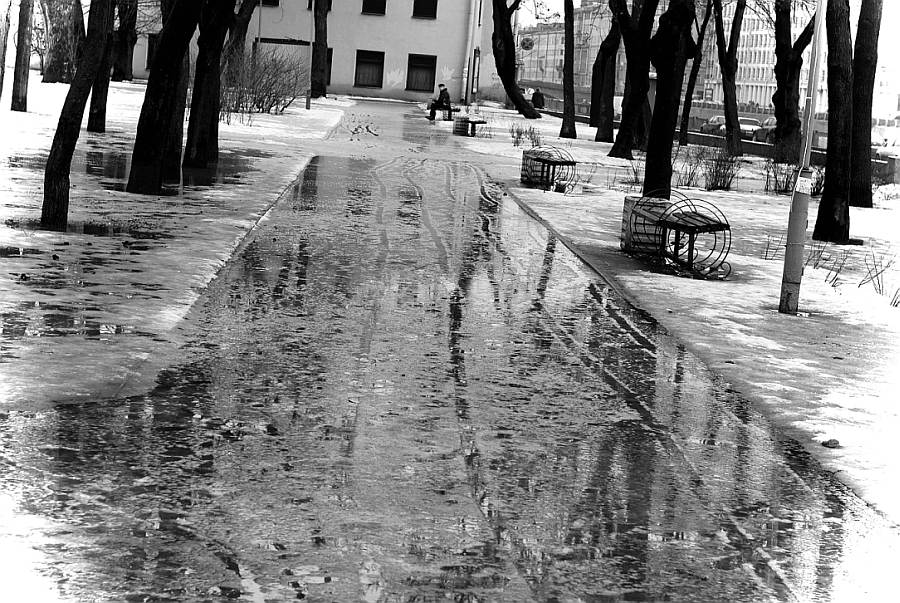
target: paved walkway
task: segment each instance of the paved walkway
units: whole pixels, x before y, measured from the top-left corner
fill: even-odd
[[[768,585],[777,585],[756,598],[853,600],[839,597],[843,591],[858,594],[862,583],[870,585],[869,600],[880,600],[878,582],[890,574],[880,564],[896,557],[896,533],[817,468],[803,447],[839,471],[838,477],[862,491],[866,499],[882,511],[889,510],[896,497],[891,488],[895,467],[883,452],[866,444],[878,442],[879,432],[871,428],[891,424],[890,410],[870,405],[848,411],[846,405],[828,405],[828,395],[840,384],[855,396],[867,395],[887,407],[878,387],[891,383],[890,358],[896,352],[893,325],[887,318],[880,332],[870,322],[846,321],[846,312],[829,311],[827,303],[806,308],[810,315],[800,318],[784,318],[767,301],[777,263],[757,257],[761,243],[759,235],[741,239],[736,233],[735,276],[729,282],[690,281],[646,270],[646,266],[617,251],[622,191],[556,195],[517,187],[520,149],[511,147],[507,121],[516,121],[506,112],[490,112],[486,132],[494,136],[474,139],[451,136],[448,124],[419,122],[416,112],[401,104],[396,110],[409,114],[398,123],[397,148],[386,150],[373,110],[364,106],[346,113],[328,143],[301,142],[305,137],[262,122],[272,140],[263,140],[251,127],[225,144],[237,154],[255,143],[260,145],[226,181],[207,189],[209,182],[175,198],[148,198],[144,204],[121,205],[113,214],[104,213],[113,199],[126,202],[128,196],[115,191],[126,167],[118,160],[84,157],[84,175],[75,186],[83,185],[84,214],[75,213],[81,232],[60,235],[33,231],[26,217],[35,212],[34,155],[39,155],[40,143],[22,159],[10,151],[7,176],[25,202],[4,208],[4,409],[0,410],[6,429],[32,434],[35,445],[9,492],[26,491],[39,481],[47,461],[63,466],[97,460],[106,443],[120,436],[138,446],[143,437],[175,437],[171,449],[152,450],[179,481],[178,472],[189,468],[201,476],[207,470],[207,453],[201,452],[208,438],[221,452],[215,463],[230,468],[231,451],[257,445],[262,453],[278,447],[285,430],[304,438],[291,419],[286,422],[230,417],[227,407],[216,406],[212,416],[197,405],[207,399],[209,372],[196,371],[198,365],[183,360],[205,345],[178,327],[187,310],[228,258],[237,250],[239,261],[228,268],[246,272],[239,279],[247,288],[223,294],[224,309],[242,309],[248,316],[230,323],[238,331],[253,328],[255,307],[285,307],[288,293],[295,304],[297,292],[289,289],[309,275],[302,244],[280,234],[272,213],[256,226],[257,232],[248,238],[244,234],[265,212],[279,191],[284,201],[279,211],[311,212],[305,200],[315,197],[315,181],[309,178],[291,182],[306,158],[297,159],[297,147],[307,156],[340,147],[346,162],[339,173],[349,175],[343,218],[349,221],[381,220],[387,214],[372,199],[381,199],[377,179],[407,178],[408,186],[397,187],[399,204],[390,211],[391,219],[406,227],[416,223],[417,240],[441,239],[428,214],[423,214],[416,201],[423,196],[416,180],[446,181],[452,199],[471,201],[475,193],[460,185],[460,176],[477,164],[491,178],[481,179],[493,194],[503,196],[502,184],[525,208],[549,225],[556,238],[572,246],[573,249],[609,277],[614,286],[605,299],[601,291],[600,308],[609,308],[610,300],[621,294],[652,312],[675,337],[654,333],[668,343],[657,343],[655,391],[672,394],[668,399],[690,403],[694,398],[717,401],[700,416],[672,406],[653,409],[664,413],[665,423],[677,435],[678,467],[673,476],[699,472],[708,479],[713,491],[741,484],[733,495],[742,501],[740,506],[729,496],[723,499],[727,527],[709,532],[709,513],[718,514],[719,502],[685,503],[699,518],[690,528],[664,530],[669,536],[632,529],[623,537],[622,559],[628,559],[631,542],[642,542],[641,554],[660,559],[663,549],[709,545],[709,559],[718,560],[723,571],[735,568],[757,572]],[[524,270],[531,260],[518,259],[515,253],[504,260],[489,261],[484,243],[458,255],[453,250],[467,247],[457,234],[478,225],[485,217],[437,206],[454,235],[437,247],[446,251],[414,268],[417,274],[436,264],[460,273],[476,270],[478,277],[468,284],[483,311],[499,306],[507,290],[511,297],[524,291],[543,291],[549,301],[561,302],[570,294],[576,279],[569,270],[578,263],[572,258],[553,263],[555,272],[542,275],[547,256],[566,255],[561,245],[549,252],[546,236],[535,254],[524,254],[536,262],[535,270]],[[528,546],[541,530],[531,533],[517,514],[512,523],[486,521],[501,532],[498,542],[511,542],[525,560],[519,572],[548,579],[546,597],[556,593],[559,584],[571,584],[593,558],[572,545],[585,534],[608,534],[620,521],[587,523],[565,512],[557,518],[572,539],[548,549]],[[170,564],[155,564],[153,588],[172,583],[169,571],[199,553],[220,560],[208,566],[221,573],[220,595],[251,590],[259,584],[253,566],[262,557],[275,559],[285,542],[260,534],[242,544],[263,551],[250,555],[250,565],[221,545],[229,539],[195,539],[201,549],[180,548]],[[136,496],[167,491],[150,473],[120,474],[107,484],[99,474],[93,481],[97,487],[87,499],[79,485],[60,481],[57,502],[39,490],[39,500],[52,505],[68,506],[71,495],[86,518],[101,516],[94,512],[127,507],[115,489],[126,483]],[[148,381],[140,375],[156,374],[155,366],[178,364],[171,381],[164,377],[153,395],[176,404],[145,425],[147,413],[158,407],[140,397],[123,398],[127,421],[119,426],[104,424],[103,405],[81,416],[49,402],[68,392],[76,402],[147,390]],[[191,499],[200,507],[224,494],[214,487],[198,491],[182,485],[169,490],[180,494],[180,509],[164,508],[158,517],[141,517],[149,528],[159,530],[163,540],[199,534],[197,525],[189,525]],[[460,331],[455,353],[459,359],[470,353],[476,337],[484,345],[484,361],[448,377],[459,387],[497,360],[490,360],[504,337],[489,337],[492,330],[501,326],[490,321]],[[485,499],[490,503],[472,517],[491,520],[496,506],[540,502],[540,508],[551,505],[544,489],[528,481],[511,483]],[[554,325],[533,324],[529,341],[539,349],[559,337],[561,332],[577,344],[589,322],[565,315]],[[232,362],[231,370],[215,375],[214,382],[241,381],[240,376],[253,362],[255,350],[238,350],[234,336],[208,343]],[[366,269],[367,263],[389,261],[382,253],[363,261],[338,263],[333,292],[326,295],[329,304],[345,299],[349,287],[359,285],[358,269]],[[478,442],[481,455],[506,450],[520,417],[488,417],[491,437]],[[353,421],[354,397],[347,393],[350,407],[308,418],[312,430],[322,428],[340,440]],[[355,581],[382,597],[385,584],[394,584],[399,571],[363,560]],[[701,367],[688,359],[676,342],[683,341],[728,381],[702,393],[691,379],[686,386],[682,363],[696,370],[703,388],[711,388]],[[435,284],[425,291],[397,281],[390,301],[449,294],[461,280]],[[596,450],[582,450],[572,442],[575,466],[579,458],[593,465],[617,467],[618,444]],[[745,218],[753,212],[735,209],[746,200],[736,194],[725,208],[738,233],[771,230]],[[392,156],[420,157],[427,149],[454,167],[437,174],[418,166],[389,160]],[[815,550],[822,556],[813,573],[798,573],[790,558]],[[249,386],[245,397],[231,398],[237,410],[260,393],[251,382],[215,388],[229,395]],[[347,335],[340,323],[314,337],[301,334],[299,352],[327,336],[339,341]],[[496,588],[494,576],[505,575],[503,566],[476,572],[475,590]],[[230,516],[238,523],[246,506],[257,502],[244,499],[246,492],[230,492]],[[319,566],[300,565],[298,583],[326,583]],[[672,569],[682,586],[703,579],[690,564]],[[604,596],[629,588],[633,560],[618,566],[624,581],[611,586]],[[620,483],[624,510],[641,482],[646,486],[650,477]],[[534,277],[521,290],[507,284],[502,275],[521,271]],[[734,548],[736,542],[750,543],[744,552],[713,555],[717,538]],[[276,396],[266,402],[281,409],[281,380],[266,380],[264,390]],[[340,258],[367,242],[349,239],[346,244],[330,248]],[[821,448],[819,437],[838,437],[845,447],[835,451]],[[773,477],[734,480],[736,473],[748,467]],[[573,152],[589,157],[599,156],[591,142],[572,146]],[[633,361],[618,361],[621,379],[634,379]],[[603,338],[583,341],[589,360],[603,345]],[[503,482],[513,474],[504,471],[505,464],[484,465]],[[367,519],[343,527],[355,533],[374,529]],[[30,532],[7,534],[7,542],[29,542]],[[256,333],[261,345],[276,339],[278,330]],[[372,416],[380,421],[396,421],[387,406]],[[372,383],[372,388],[397,390],[395,379]],[[36,446],[48,432],[60,441],[53,447]],[[660,455],[656,444],[639,453],[666,460],[670,452]],[[822,491],[797,489],[798,481],[825,485]],[[546,360],[568,364],[550,345]],[[741,593],[752,593],[752,587],[741,582],[727,583]],[[260,478],[273,480],[275,465],[262,467]],[[587,475],[584,484],[588,498],[599,496]],[[125,288],[120,280],[137,268],[139,275]],[[863,363],[859,346],[879,352]],[[432,586],[429,570],[420,573],[423,588]],[[235,563],[244,570],[237,585],[231,572]],[[764,414],[745,407],[747,399],[765,408]],[[616,487],[616,470],[600,481]],[[656,576],[657,585],[671,585],[672,576]],[[382,236],[367,243],[373,250],[386,243]],[[95,140],[103,148],[120,135],[113,131],[108,140]],[[82,421],[80,430],[65,431],[73,419]],[[669,482],[660,482],[658,493],[673,492]],[[639,313],[626,321],[641,326],[645,320]],[[313,389],[322,372],[306,375]],[[376,441],[369,436],[360,439],[362,450]],[[353,313],[378,310],[384,300]],[[646,468],[649,463],[633,458],[630,466]],[[669,475],[669,465],[653,472],[658,477]],[[45,381],[38,380],[35,367],[44,367]],[[771,215],[785,207],[776,197]],[[578,390],[560,385],[561,397]],[[191,587],[206,583],[189,578],[183,582]],[[104,191],[100,203],[89,201],[98,191]],[[427,326],[413,330],[422,337],[430,332]],[[346,453],[338,441],[333,453],[338,456]],[[517,462],[532,452],[530,449],[515,454]],[[200,421],[185,432],[184,420]],[[464,429],[470,419],[456,411]],[[287,311],[305,312],[302,306],[286,306]],[[643,428],[632,435],[638,440],[647,435]],[[450,580],[451,569],[434,580]],[[511,594],[523,583],[510,581]],[[325,112],[321,124],[335,123]],[[638,515],[658,520],[649,510]],[[221,310],[207,316],[227,318]],[[831,339],[824,353],[821,338]],[[504,285],[492,293],[492,281]],[[406,464],[414,470],[422,458]],[[328,535],[312,536],[328,544]],[[788,459],[770,464],[763,458]],[[330,186],[340,175],[325,178]],[[145,235],[162,232],[172,238]],[[111,371],[89,371],[99,365]],[[30,298],[23,301],[20,293],[27,290]],[[54,521],[66,515],[48,514]],[[338,304],[334,313],[349,309]],[[775,427],[764,416],[775,417]],[[188,350],[179,344],[193,342]]]

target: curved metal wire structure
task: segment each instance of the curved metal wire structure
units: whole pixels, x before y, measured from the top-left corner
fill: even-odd
[[[726,260],[731,248],[731,235],[730,224],[722,211],[715,205],[707,200],[687,198],[682,195],[661,214],[656,226],[656,236],[661,242],[661,255],[667,264],[680,268],[687,268],[696,276],[725,278],[731,273],[731,266]],[[673,223],[683,222],[689,216],[692,222],[702,224],[691,233],[671,227]]]
[[[576,176],[576,163],[569,151],[553,146],[540,146],[523,151],[523,155],[520,179],[522,183],[537,185],[547,188],[568,187],[574,183]]]
[[[669,192],[670,198],[666,199],[662,195],[669,191],[653,191],[635,201],[630,211],[626,210],[628,240],[623,242],[623,248],[627,251],[654,257],[670,267],[690,272],[694,276],[724,278],[731,273],[731,265],[725,261],[731,247],[730,225],[722,211],[708,200],[690,198],[677,191]]]

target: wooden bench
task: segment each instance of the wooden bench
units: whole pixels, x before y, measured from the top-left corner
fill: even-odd
[[[443,116],[443,121],[453,121],[453,113],[458,113],[460,110],[460,108],[451,106],[450,108],[441,109]]]

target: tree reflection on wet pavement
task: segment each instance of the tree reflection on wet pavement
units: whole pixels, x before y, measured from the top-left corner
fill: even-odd
[[[890,575],[881,571],[897,551],[897,532],[810,459],[799,444],[773,429],[745,400],[714,381],[696,359],[586,267],[543,227],[528,216],[440,131],[420,117],[373,104],[358,122],[377,121],[380,151],[358,133],[334,135],[193,310],[185,358],[162,374],[147,395],[0,414],[0,513],[5,551],[32,551],[25,567],[63,600],[169,600],[488,601],[690,601],[841,600],[847,593],[877,599]]]

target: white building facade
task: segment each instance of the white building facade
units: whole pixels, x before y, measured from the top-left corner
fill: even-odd
[[[335,94],[392,98],[419,101],[434,97],[438,83],[444,83],[455,101],[478,98],[481,81],[489,86],[495,69],[490,46],[491,20],[491,2],[482,0],[318,0],[332,4],[328,16],[329,75],[328,91]],[[296,53],[298,64],[305,68],[309,63],[310,41],[313,37],[313,0],[262,0],[249,27],[248,43],[257,44],[264,50],[278,48]]]

